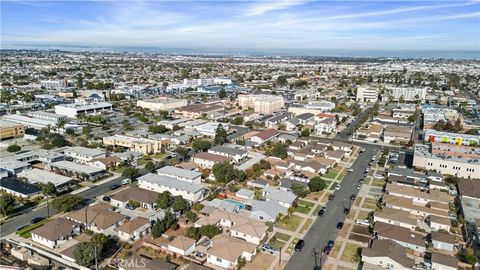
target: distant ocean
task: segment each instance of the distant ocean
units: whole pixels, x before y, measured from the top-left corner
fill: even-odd
[[[336,50],[332,49],[249,49],[199,48],[171,48],[149,47],[104,47],[82,46],[2,46],[2,49],[30,49],[51,50],[56,49],[60,50],[77,51],[111,52],[146,53],[172,54],[191,55],[232,56],[253,56],[257,57],[266,56],[283,56],[306,57],[310,56],[315,57],[361,57],[382,58],[386,57],[405,58],[433,58],[456,59],[480,59],[480,50],[476,51],[431,50],[352,50],[340,49]]]

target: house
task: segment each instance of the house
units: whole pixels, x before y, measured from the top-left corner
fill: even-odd
[[[17,197],[19,197],[27,199],[33,196],[41,193],[41,189],[35,185],[30,184],[26,182],[20,181],[16,179],[11,179],[5,178],[0,181],[0,191],[6,192],[11,194]]]
[[[239,213],[233,213],[225,211],[220,209],[216,209],[207,216],[205,216],[196,221],[194,225],[196,227],[200,227],[204,225],[214,225],[221,226],[227,229],[226,231],[229,232],[230,236],[242,239],[250,243],[259,244],[266,236],[268,227],[263,222],[256,219],[253,219],[248,216],[249,214],[246,210]]]
[[[199,185],[201,182],[201,178],[202,174],[201,173],[172,166],[166,166],[157,170],[157,174],[161,176],[165,176],[192,183]]]
[[[299,121],[300,124],[304,125],[314,120],[315,115],[311,113],[303,113],[296,116],[296,117]]]
[[[95,232],[110,235],[115,235],[117,234],[114,230],[126,220],[127,216],[117,212],[112,211],[111,205],[100,203],[95,205],[86,207],[82,209],[72,212],[68,213],[65,217],[70,220],[82,224],[85,228]]]
[[[319,134],[326,133],[324,134],[329,134],[333,133],[336,129],[336,119],[334,118],[325,118],[318,122],[315,127],[317,133]]]
[[[325,158],[333,160],[338,163],[341,162],[342,158],[346,156],[346,152],[342,150],[328,150],[324,152],[324,156]]]
[[[260,145],[266,142],[271,140],[279,135],[279,133],[277,130],[273,129],[267,129],[258,133],[250,138],[250,141],[256,145]]]
[[[109,156],[111,157],[99,158],[95,158],[89,161],[87,164],[93,167],[105,170],[108,170],[114,168],[122,163],[121,159],[119,157],[113,156]]]
[[[69,175],[76,179],[89,180],[95,180],[103,177],[109,173],[106,170],[97,168],[91,166],[80,164],[73,162],[64,160],[66,161],[60,161],[49,164],[46,167],[47,170],[55,172],[61,174],[65,175]]]
[[[158,197],[159,193],[157,192],[132,186],[125,189],[110,196],[111,199],[110,204],[117,207],[125,208],[130,201],[134,201],[140,203],[140,207],[147,209],[156,209],[156,201]]]
[[[172,252],[173,252],[182,256],[186,256],[189,255],[195,250],[196,246],[196,241],[193,239],[180,235],[173,240],[169,243],[167,245],[167,249]]]
[[[294,168],[297,170],[303,171],[304,172],[308,172],[316,174],[325,174],[327,171],[327,167],[324,165],[315,160],[302,161],[298,161],[296,160],[292,162],[294,164]]]
[[[295,130],[300,123],[300,120],[298,118],[294,117],[295,118],[291,118],[285,122],[286,130],[289,131]]]
[[[223,210],[227,212],[234,213],[238,213],[240,210],[240,205],[236,203],[232,203],[231,201],[223,200],[216,198],[214,199],[206,202],[205,206],[207,206]]]
[[[130,257],[119,261],[117,266],[119,270],[136,270],[140,269],[145,270],[173,270],[177,269],[177,265],[169,262],[151,258],[140,255],[134,255]]]
[[[48,222],[42,226],[36,229],[31,232],[31,237],[32,241],[52,249],[58,247],[76,235],[80,234],[80,224],[76,222],[60,217],[61,218],[56,218]]]
[[[442,254],[440,253],[436,253],[432,252],[431,256],[432,270],[455,270],[459,269],[458,263],[459,263],[458,259],[456,257]]]
[[[436,232],[432,232],[431,235],[431,240],[434,248],[448,251],[453,252],[455,244],[454,236],[448,233]]]
[[[186,199],[192,202],[198,201],[204,198],[207,190],[201,185],[191,182],[179,180],[179,179],[162,175],[158,175],[149,173],[137,178],[139,187],[143,189],[151,190],[156,192],[161,193],[165,191],[169,191],[173,196],[181,196]]]
[[[219,155],[231,158],[237,163],[247,158],[247,151],[236,148],[223,146],[216,146],[209,149],[208,148],[208,153]]]
[[[442,217],[431,215],[433,216],[429,216],[430,226],[431,229],[435,231],[437,231],[441,230],[449,232],[451,227],[451,219],[446,217]]]
[[[299,181],[287,178],[282,178],[278,181],[280,181],[279,189],[286,191],[292,191],[291,188],[292,184],[297,184],[305,186],[306,189],[308,186],[306,181]]]
[[[128,242],[129,241],[135,241],[141,239],[144,235],[148,233],[151,224],[149,220],[143,217],[138,217],[133,219],[125,221],[124,223],[117,228],[117,236],[118,236],[120,240]]]
[[[420,205],[414,204],[412,199],[394,196],[387,194],[383,194],[383,202],[386,207],[410,212],[410,214],[420,217],[425,218],[431,216],[448,217],[448,209],[447,211],[439,209],[432,208]]]
[[[388,239],[393,240],[402,246],[413,250],[419,253],[424,253],[426,250],[424,237],[425,236],[417,232],[414,232],[406,228],[401,227],[392,225],[387,223],[379,222],[375,222],[374,232],[380,240]]]
[[[86,163],[92,160],[93,159],[101,158],[105,158],[106,156],[106,150],[100,149],[93,149],[79,146],[76,146],[72,147],[68,147],[64,148],[63,152],[65,156],[72,158],[75,162],[82,163]]]
[[[410,213],[406,211],[385,207],[380,211],[374,211],[374,222],[381,222],[393,225],[398,226],[412,230],[416,230],[415,229],[417,225],[417,220],[414,218],[412,218]]]
[[[419,190],[390,183],[387,183],[385,189],[387,193],[391,195],[405,198],[412,199],[413,203],[417,205],[426,206],[431,205],[432,201],[433,202],[441,204],[448,206],[449,202],[453,201],[453,197],[444,192],[436,190],[432,190],[429,192],[423,192]]]
[[[406,248],[391,240],[375,240],[370,248],[366,248],[362,249],[363,270],[393,269],[398,270],[410,270],[415,264],[415,260],[408,257],[406,253],[407,252]]]
[[[291,207],[297,196],[291,192],[278,189],[271,187],[265,187],[263,191],[263,195],[266,201],[274,201],[287,208]]]
[[[279,214],[288,215],[288,208],[281,205],[273,201],[250,200],[244,203],[251,208],[250,213],[250,217],[259,220],[266,222],[274,222]]]
[[[239,198],[246,199],[253,199],[255,192],[244,188],[241,189],[235,193],[235,196]]]
[[[67,190],[74,184],[72,178],[56,174],[48,171],[42,170],[35,168],[31,169],[20,172],[17,176],[18,178],[22,178],[26,179],[29,183],[34,184],[46,184],[50,182],[55,185],[56,191],[60,193]]]
[[[252,260],[256,253],[257,244],[255,244],[232,237],[219,234],[211,239],[211,245],[206,252],[207,256],[207,262],[220,267],[227,269],[236,267],[238,263],[238,258],[243,257],[248,262]]]
[[[263,189],[269,186],[269,182],[267,180],[261,179],[256,179],[247,182],[247,186]]]
[[[198,153],[195,153],[192,157],[192,161],[199,166],[203,168],[212,169],[214,164],[218,163],[229,162],[230,164],[233,160],[232,158],[220,155],[208,153],[209,152],[202,152]]]

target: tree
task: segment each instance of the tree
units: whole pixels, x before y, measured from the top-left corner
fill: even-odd
[[[154,171],[156,167],[154,162],[150,161],[148,161],[144,166],[146,171],[148,172],[152,172]]]
[[[459,254],[462,259],[468,263],[468,264],[473,265],[478,261],[477,257],[476,257],[472,248],[467,247],[463,249],[462,249]]]
[[[83,266],[91,266],[95,261],[95,247],[93,243],[89,242],[80,242],[76,247],[73,253],[74,253],[75,262]],[[99,254],[98,249],[97,251],[97,257]]]
[[[14,209],[15,205],[15,198],[12,194],[3,192],[0,195],[0,213],[4,216],[5,216],[11,212]]]
[[[216,130],[216,134],[214,139],[214,143],[217,145],[221,145],[227,141],[227,133],[225,129],[219,123],[219,125]]]
[[[196,151],[198,150],[205,151],[212,147],[212,146],[211,142],[201,138],[196,138],[192,143],[192,148]]]
[[[307,129],[303,129],[301,133],[301,136],[304,137],[309,137],[310,135],[310,129],[306,128]]]
[[[188,208],[188,202],[180,196],[175,196],[174,198],[173,196],[172,209],[176,212],[183,212],[187,210]]]
[[[203,236],[208,236],[206,237],[212,238],[216,235],[220,234],[222,232],[220,228],[218,226],[214,225],[204,225],[198,228],[194,227],[193,226],[188,228],[186,233],[185,236],[193,239],[198,240]]]
[[[239,117],[235,117],[232,121],[231,123],[234,125],[242,125],[244,120],[244,118],[240,116]]]
[[[276,82],[277,85],[279,86],[283,86],[287,85],[287,77],[283,75],[279,76],[278,75]]]
[[[80,75],[78,75],[77,78],[76,86],[78,89],[82,89],[83,87],[83,77]]]
[[[172,197],[170,192],[166,191],[163,192],[159,194],[157,199],[156,202],[159,208],[164,209],[166,209],[170,207],[172,203]]]
[[[407,118],[410,123],[412,123],[416,121],[417,120],[417,116],[418,115],[414,114],[412,115]]]
[[[17,144],[11,144],[13,145],[9,145],[7,148],[7,151],[12,153],[13,152],[17,152],[21,150],[21,147]]]
[[[131,121],[126,120],[125,119],[122,123],[123,130],[125,131],[129,131],[133,130],[133,128],[130,122]]]
[[[321,191],[322,190],[326,187],[326,183],[325,182],[321,177],[317,176],[315,177],[314,177],[309,181],[308,186],[311,192]]]
[[[139,173],[137,168],[132,167],[126,167],[122,173],[122,176],[132,180],[135,180]]]
[[[56,198],[52,201],[52,206],[59,212],[67,212],[73,210],[75,206],[82,202],[84,198],[78,195],[68,194],[63,196]]]
[[[478,135],[480,131],[479,129],[472,128],[474,129],[470,129],[465,132],[465,134],[474,135]]]
[[[291,189],[294,194],[300,197],[304,197],[305,196],[309,193],[307,189],[304,185],[298,183],[294,183],[291,185]]]
[[[227,161],[223,162],[214,164],[212,171],[217,181],[225,184],[228,183],[234,179],[235,175],[235,171],[234,166]]]
[[[288,157],[287,150],[287,145],[283,143],[275,143],[271,149],[267,150],[266,154],[272,156],[273,156],[284,159]]]
[[[149,126],[149,131],[154,134],[166,133],[165,132],[169,130],[163,125],[151,125],[153,126]]]
[[[175,150],[176,154],[177,152],[179,156],[180,156],[182,160],[185,160],[187,158],[190,151],[190,149],[182,147],[177,147]]]
[[[218,95],[220,99],[222,99],[226,97],[226,93],[225,89],[222,88],[219,92]]]
[[[197,217],[197,215],[193,212],[189,210],[189,212],[188,210],[185,214],[185,217],[190,221],[195,221]]]
[[[48,184],[42,185],[42,193],[46,196],[52,196],[56,195],[57,190],[56,189],[55,185],[51,182],[46,183]]]
[[[237,261],[237,265],[239,269],[243,268],[247,263],[247,261],[245,257],[241,256],[240,256]]]

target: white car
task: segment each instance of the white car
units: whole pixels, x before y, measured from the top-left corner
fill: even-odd
[[[368,226],[370,226],[370,222],[368,220],[358,219],[355,221],[357,224]]]
[[[335,190],[340,190],[341,186],[342,185],[337,184],[335,188]]]
[[[358,191],[359,190],[361,189],[361,185],[357,185],[356,187]]]
[[[347,172],[353,172],[353,170],[354,169],[351,168],[347,169]]]
[[[131,183],[131,180],[127,178],[125,180],[124,178],[121,182],[122,185],[126,185]]]

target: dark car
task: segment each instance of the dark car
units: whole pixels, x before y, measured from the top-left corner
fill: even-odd
[[[110,189],[113,190],[117,189],[121,187],[121,185],[116,184],[112,184],[114,185],[111,185]]]
[[[330,194],[328,198],[328,200],[332,200],[336,197],[335,196],[334,194]]]
[[[338,222],[336,228],[338,229],[342,229],[344,224],[343,222]]]
[[[107,196],[103,196],[102,200],[106,202],[110,202],[111,201],[111,197]]]
[[[37,217],[33,218],[30,222],[32,224],[38,223],[39,222],[45,219],[45,217]]]
[[[326,212],[325,211],[324,209],[320,209],[319,213],[317,214],[320,216],[324,216],[322,215]]]
[[[300,239],[300,241],[299,239],[295,246],[295,251],[297,252],[301,252],[305,244],[304,240]]]
[[[344,211],[343,209],[344,214],[349,214],[350,209],[348,208],[344,208]]]
[[[350,200],[353,200],[351,201],[355,200],[356,196],[357,195],[353,194],[350,196]]]
[[[328,255],[334,246],[334,242],[333,240],[329,240],[326,246],[324,247],[323,252],[323,253]]]
[[[334,246],[334,241],[333,240],[329,240],[327,244],[327,246],[332,247]]]
[[[135,210],[136,208],[136,207],[132,205],[127,203],[125,206],[125,208],[131,210]]]

